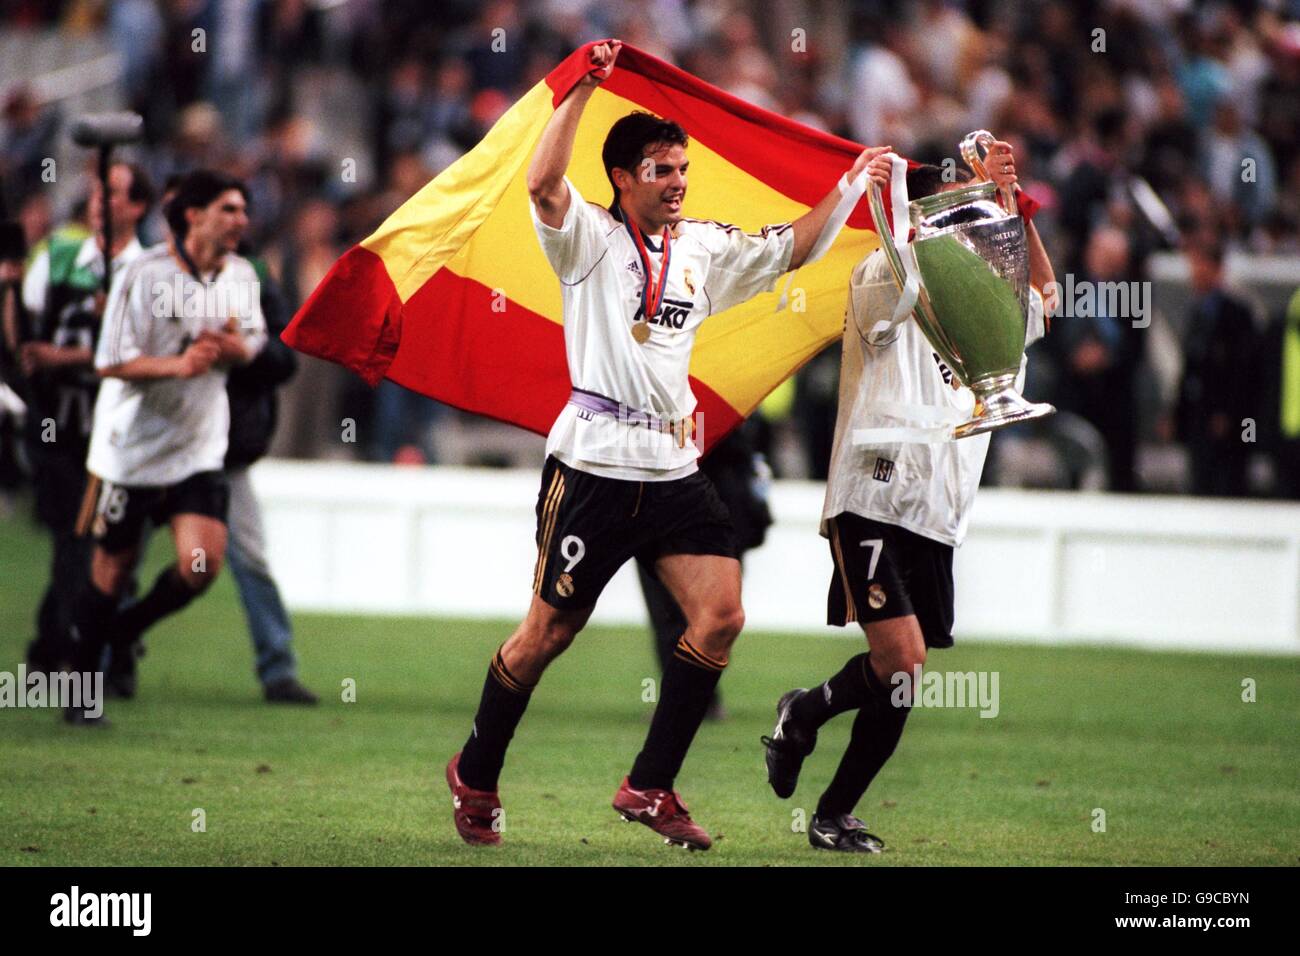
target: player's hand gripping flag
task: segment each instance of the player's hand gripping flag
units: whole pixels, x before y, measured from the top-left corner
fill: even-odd
[[[590,67],[590,43],[568,57],[503,115],[479,144],[406,202],[378,230],[338,260],[292,321],[282,338],[295,349],[345,365],[373,385],[385,377],[427,396],[546,434],[570,393],[562,328],[560,287],[538,244],[530,218],[525,173],[533,150],[553,110]],[[613,195],[601,162],[601,147],[610,125],[632,110],[646,110],[678,121],[690,135],[691,183],[685,215],[733,223],[748,231],[797,218],[823,198],[862,151],[862,147],[751,105],[634,47],[623,44],[614,70],[593,95],[582,116],[568,174],[584,197],[607,202]],[[704,417],[704,452],[749,414],[765,396],[841,333],[851,268],[878,244],[864,200],[825,258],[800,269],[788,288],[788,307],[777,312],[778,295],[785,286],[707,319],[698,332],[691,365],[691,385]]]

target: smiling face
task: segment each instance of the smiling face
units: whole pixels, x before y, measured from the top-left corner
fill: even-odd
[[[657,233],[681,219],[687,184],[688,160],[685,147],[678,144],[651,144],[645,148],[642,160],[634,170],[616,169],[611,173],[619,189],[621,205],[641,227],[651,234]]]

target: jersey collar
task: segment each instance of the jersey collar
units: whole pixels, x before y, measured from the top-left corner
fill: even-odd
[[[628,228],[629,232],[633,230],[640,234],[642,241],[650,252],[662,253],[662,237],[653,237],[625,218],[625,216],[616,198],[609,208],[610,213]]]

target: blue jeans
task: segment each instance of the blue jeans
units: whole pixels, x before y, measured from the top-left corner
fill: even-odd
[[[259,505],[254,495],[248,467],[228,470],[231,494],[228,521],[227,564],[234,578],[245,613],[255,654],[257,676],[264,686],[296,677],[296,659],[292,646],[291,624],[266,558],[265,537]]]

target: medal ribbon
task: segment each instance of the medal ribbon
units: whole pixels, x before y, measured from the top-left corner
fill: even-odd
[[[642,294],[642,306],[643,320],[647,322],[659,311],[666,289],[666,278],[670,264],[671,250],[670,230],[666,225],[662,234],[662,261],[657,280],[654,275],[648,250],[641,236],[641,232],[624,214],[623,219],[625,227],[631,235],[641,260],[646,276]]]

